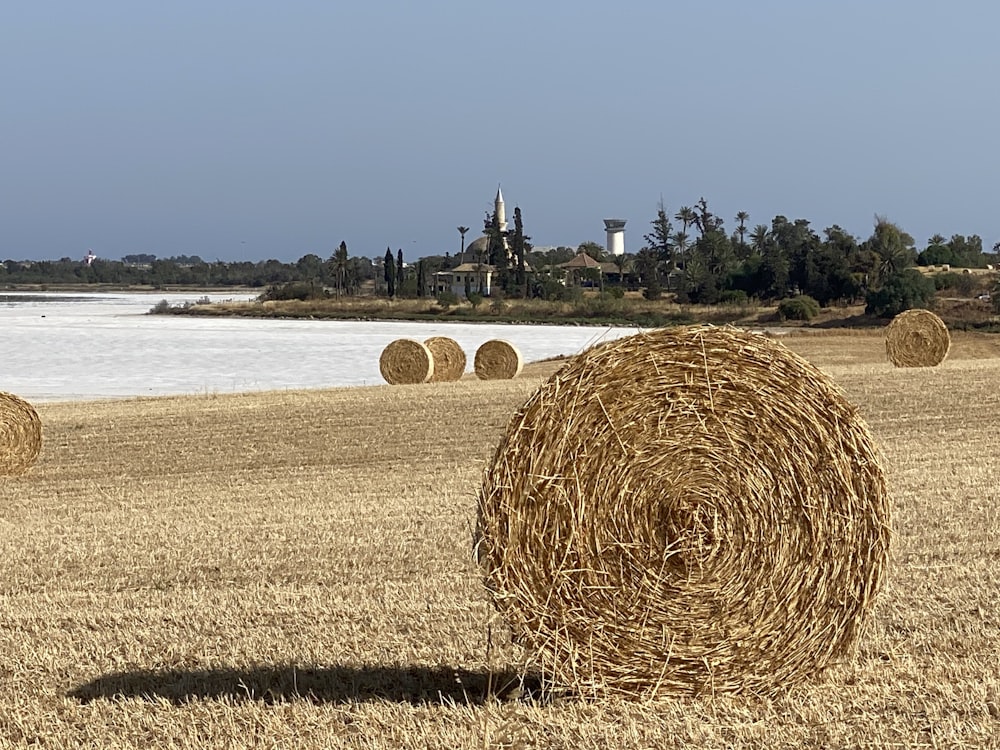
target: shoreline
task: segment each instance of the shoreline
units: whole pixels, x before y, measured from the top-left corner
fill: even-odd
[[[678,325],[703,324],[817,330],[873,330],[883,328],[892,320],[866,315],[862,304],[822,308],[813,320],[781,319],[776,304],[749,302],[737,304],[701,305],[680,303],[667,299],[649,301],[631,295],[618,300],[589,295],[576,302],[510,299],[494,299],[488,304],[472,305],[466,301],[443,305],[433,298],[395,299],[367,296],[306,300],[237,300],[170,304],[148,312],[157,314],[290,320],[296,319],[371,322],[419,322],[508,325],[549,325],[579,327],[621,327],[654,328]],[[137,294],[155,301],[158,295],[257,296],[264,294],[261,287],[168,285],[161,287],[115,284],[11,284],[0,287],[0,293],[48,293]],[[931,308],[952,331],[969,330],[992,334],[1000,332],[1000,319],[980,299],[938,298]]]

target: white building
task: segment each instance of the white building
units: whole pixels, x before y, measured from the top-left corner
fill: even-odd
[[[473,263],[464,263],[454,268],[446,271],[440,271],[433,274],[434,279],[433,283],[434,293],[450,292],[461,298],[465,298],[467,285],[471,293],[478,293],[482,288],[484,296],[490,296],[491,292],[492,279],[495,269],[493,265]]]
[[[606,230],[607,240],[606,251],[613,256],[620,256],[625,254],[624,237],[624,231],[627,220],[619,219],[605,219],[604,222]]]

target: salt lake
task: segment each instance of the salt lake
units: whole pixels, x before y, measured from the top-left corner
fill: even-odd
[[[184,293],[137,293],[1,292],[0,297],[0,389],[34,402],[254,391],[384,384],[377,362],[387,343],[403,336],[423,340],[431,336],[449,336],[463,346],[471,369],[475,350],[488,339],[502,338],[518,348],[526,361],[577,353],[600,341],[636,333],[635,328],[366,321],[272,320],[147,314],[161,299],[175,305],[208,297],[214,301],[253,298],[248,295]]]

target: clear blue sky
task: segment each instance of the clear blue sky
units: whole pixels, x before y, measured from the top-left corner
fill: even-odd
[[[327,258],[343,239],[352,255],[376,256],[401,247],[408,258],[460,250],[459,224],[478,236],[499,182],[511,217],[515,203],[536,246],[605,242],[602,218],[626,218],[626,250],[638,251],[661,197],[670,213],[703,197],[731,231],[736,211],[747,210],[751,226],[779,215],[809,220],[817,231],[836,223],[862,240],[871,234],[875,213],[889,217],[923,245],[932,234],[980,234],[988,250],[999,239],[1000,2],[718,0],[699,3],[562,1],[258,1],[33,0],[2,5],[0,22],[0,259],[82,257],[88,249],[113,260],[130,253],[197,254],[207,260],[295,260],[310,252]]]

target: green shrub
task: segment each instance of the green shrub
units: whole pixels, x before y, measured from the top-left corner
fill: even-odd
[[[495,315],[500,315],[506,312],[508,306],[503,293],[500,289],[494,289],[491,295],[490,310]]]
[[[866,314],[887,318],[891,318],[908,309],[928,306],[934,297],[935,283],[912,267],[887,277],[882,287],[869,293],[866,298]]]
[[[612,299],[623,299],[625,295],[625,291],[624,287],[618,286],[613,286],[607,288],[603,294],[609,295]]]
[[[936,273],[932,278],[936,290],[953,289],[958,287],[962,278],[960,274],[953,272]]]
[[[562,282],[547,276],[537,277],[532,286],[532,297],[539,298],[549,301],[558,301],[566,287]]]
[[[176,305],[172,304],[166,299],[161,299],[154,307],[149,310],[149,314],[175,314],[183,312],[196,305],[206,305],[211,304],[211,299],[206,295],[194,301],[185,301]]]
[[[653,301],[661,299],[662,295],[662,288],[658,280],[654,279],[650,279],[643,291],[643,297],[648,300]]]
[[[329,297],[322,287],[309,282],[301,282],[297,281],[271,286],[257,299],[261,301],[315,300]]]
[[[977,287],[977,282],[976,278],[972,273],[965,272],[958,275],[958,280],[955,288],[961,296],[970,297],[974,295]]]
[[[818,315],[820,311],[820,305],[815,299],[807,295],[798,295],[798,296],[782,300],[778,306],[778,315],[783,320],[794,320],[809,321]]]
[[[438,305],[443,308],[446,309],[459,303],[459,299],[457,295],[450,291],[443,291],[438,293],[436,300]]]
[[[931,277],[933,280],[935,290],[954,290],[962,296],[971,296],[976,289],[976,277],[970,273],[945,272],[943,273],[938,273]]]
[[[563,286],[557,297],[558,301],[575,303],[581,301],[583,298],[583,288],[576,286]]]
[[[469,302],[473,309],[477,309],[483,301],[484,297],[477,292],[469,292],[466,296]]]

